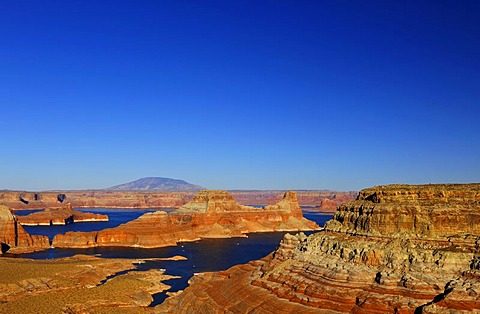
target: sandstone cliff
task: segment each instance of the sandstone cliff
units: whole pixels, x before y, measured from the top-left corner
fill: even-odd
[[[194,196],[193,200],[170,214],[161,211],[145,214],[135,220],[117,227],[96,232],[69,232],[64,235],[56,235],[53,241],[53,246],[58,247],[128,246],[139,247],[158,247],[175,245],[180,241],[192,241],[202,238],[209,238],[243,236],[245,233],[254,232],[316,230],[320,228],[315,223],[303,218],[295,192],[287,192],[282,200],[275,205],[258,208],[241,205],[235,202],[231,194],[225,191],[201,191]]]
[[[396,185],[375,187],[361,191],[357,200],[340,206],[333,220],[326,224],[326,230],[307,237],[302,234],[294,236],[287,234],[277,250],[264,259],[233,267],[227,271],[203,274],[192,278],[189,287],[182,293],[168,299],[157,308],[160,312],[177,313],[331,313],[347,312],[356,313],[480,313],[480,184],[460,185],[428,185],[418,186]]]
[[[62,207],[47,208],[43,211],[37,212],[24,216],[18,216],[17,219],[20,224],[32,226],[33,225],[63,225],[76,222],[106,221],[108,221],[108,217],[107,215],[84,212],[75,211],[72,207],[70,203],[69,203]]]
[[[19,223],[16,216],[12,214],[12,213],[8,207],[0,205],[0,237],[1,253],[4,253],[8,251],[13,252],[20,252],[33,251],[39,249],[44,249],[50,247],[49,239],[45,236],[30,236]]]

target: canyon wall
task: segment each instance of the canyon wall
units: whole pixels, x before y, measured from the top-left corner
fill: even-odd
[[[195,192],[165,192],[143,191],[123,191],[93,190],[91,191],[75,191],[41,192],[0,191],[0,204],[3,204],[13,209],[41,209],[61,206],[66,203],[71,203],[74,208],[85,207],[128,208],[177,208],[183,206],[193,198]],[[299,205],[306,206],[318,206],[318,210],[330,212],[335,210],[338,205],[344,202],[355,199],[357,192],[309,191],[297,191]],[[232,191],[231,194],[238,203],[249,205],[257,205],[274,204],[282,199],[283,193],[280,191]]]
[[[170,298],[157,308],[160,312],[169,313],[346,313],[480,313],[480,184],[461,184],[457,185],[395,185],[375,187],[361,191],[357,199],[340,206],[333,219],[326,224],[326,230],[307,237],[301,233],[295,236],[287,234],[276,251],[263,259],[246,264],[235,266],[226,271],[202,274],[193,277],[184,292]]]
[[[16,216],[12,214],[9,208],[3,205],[0,205],[0,237],[1,253],[4,253],[8,251],[13,252],[22,252],[33,251],[50,247],[49,239],[45,236],[32,236],[27,233],[18,221]]]
[[[220,238],[242,236],[247,233],[254,232],[318,230],[319,226],[303,217],[295,192],[286,192],[282,200],[276,204],[260,208],[241,205],[236,202],[230,193],[226,191],[201,191],[194,196],[192,201],[169,214],[159,211],[145,214],[132,221],[117,227],[94,232],[68,232],[63,235],[56,235],[53,240],[53,247],[70,247],[82,248],[100,246],[128,246],[149,248],[175,245],[180,241],[193,241],[202,238]]]

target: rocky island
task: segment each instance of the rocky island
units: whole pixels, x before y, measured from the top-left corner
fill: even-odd
[[[63,225],[71,223],[80,222],[108,221],[108,215],[90,213],[86,212],[80,212],[73,209],[70,203],[69,203],[62,207],[46,208],[45,210],[37,212],[24,216],[18,216],[17,219],[20,224],[28,226],[45,225]]]
[[[207,273],[192,277],[189,286],[184,292],[170,298],[157,308],[163,313],[273,313],[340,313],[480,313],[480,184],[459,184],[455,185],[395,185],[374,187],[361,191],[357,199],[339,207],[333,219],[326,224],[325,230],[306,237],[301,233],[294,236],[287,234],[276,251],[262,259],[233,267],[223,272]]]
[[[203,238],[219,238],[245,236],[249,232],[292,231],[309,230],[318,230],[319,226],[315,223],[304,218],[295,192],[286,192],[282,200],[276,204],[259,208],[241,205],[237,203],[230,193],[226,191],[217,191],[205,190],[196,194],[191,201],[170,214],[160,211],[145,214],[132,221],[114,228],[91,232],[69,232],[55,236],[52,245],[56,247],[83,248],[102,246],[124,246],[150,248],[176,245],[179,241],[193,241]]]

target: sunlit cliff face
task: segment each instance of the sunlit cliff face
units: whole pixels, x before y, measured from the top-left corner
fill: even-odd
[[[243,309],[248,312],[254,309],[257,313],[266,313],[274,307],[281,313],[328,313],[332,311],[364,313],[441,313],[452,311],[463,313],[480,312],[480,265],[479,259],[480,228],[480,184],[461,185],[422,185],[416,186],[398,185],[374,187],[360,192],[358,199],[340,206],[334,218],[326,224],[326,230],[307,237],[301,234],[295,236],[286,235],[279,248],[265,259],[234,267],[227,271],[209,274],[192,279],[191,284],[182,294],[166,300],[161,309],[168,313],[186,313],[186,308],[206,314],[210,310]]]

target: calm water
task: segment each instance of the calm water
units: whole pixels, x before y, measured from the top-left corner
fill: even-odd
[[[77,211],[104,214],[109,216],[109,222],[81,222],[64,225],[42,226],[24,226],[24,228],[30,235],[48,235],[51,241],[54,235],[59,234],[63,234],[69,231],[81,231],[86,232],[103,230],[103,229],[116,227],[122,224],[137,218],[145,213],[155,211],[155,209],[138,210],[130,209],[117,209],[95,208],[84,208],[80,209],[76,209]],[[21,216],[26,215],[40,210],[21,210],[19,211],[15,211],[15,215]],[[174,209],[161,209],[168,212]]]
[[[252,260],[259,259],[269,254],[277,247],[286,232],[272,232],[270,233],[250,233],[247,238],[213,239],[205,239],[194,242],[186,242],[174,247],[150,249],[113,247],[107,248],[73,249],[62,249],[58,248],[22,255],[21,257],[37,259],[49,259],[72,256],[78,254],[96,255],[106,258],[145,258],[168,257],[179,255],[187,257],[187,261],[148,261],[143,264],[137,265],[137,270],[160,269],[166,269],[165,273],[182,277],[178,279],[173,279],[165,282],[173,287],[169,291],[177,291],[183,289],[187,286],[187,282],[195,273],[224,270],[238,264],[246,263]],[[34,234],[52,235],[56,233],[64,233],[68,231],[90,231],[113,227],[136,218],[142,214],[152,210],[86,209],[81,209],[85,211],[107,214],[110,218],[110,222],[99,222],[79,223],[63,226],[42,226],[26,228],[29,233]],[[308,219],[315,221],[321,226],[333,216],[305,211],[304,216]],[[152,306],[159,304],[166,298],[166,292],[154,295]]]

